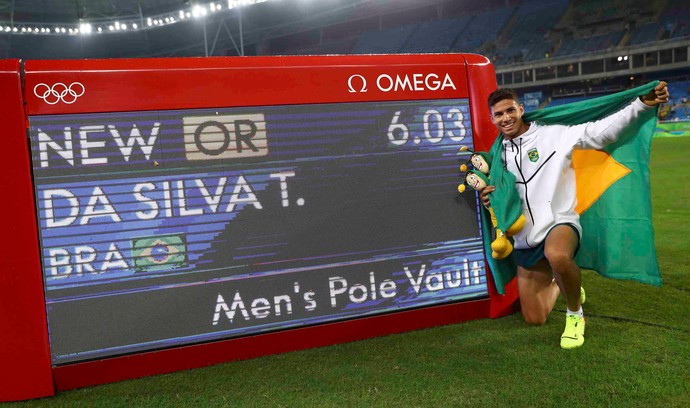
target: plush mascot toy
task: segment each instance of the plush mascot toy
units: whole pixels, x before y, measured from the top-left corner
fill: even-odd
[[[466,173],[463,184],[458,187],[458,192],[463,193],[466,189],[466,185],[474,190],[480,191],[489,184],[489,177],[491,162],[491,158],[487,152],[474,152],[470,151],[472,154],[468,163],[472,165],[473,169],[469,169],[467,164],[460,165],[460,171]],[[488,209],[495,232],[495,238],[491,243],[492,257],[495,259],[503,259],[510,255],[513,249],[512,242],[506,237],[515,235],[523,229],[526,221],[524,215],[520,215],[519,217],[505,232],[498,228],[498,224],[496,216],[492,208],[490,206]],[[469,151],[468,147],[464,146],[459,150],[462,152]]]

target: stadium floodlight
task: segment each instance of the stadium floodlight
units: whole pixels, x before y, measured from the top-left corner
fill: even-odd
[[[224,3],[217,0],[211,0],[207,3],[195,4],[188,8],[156,16],[146,17],[146,23],[139,26],[134,19],[130,19],[125,22],[114,21],[112,25],[94,25],[88,22],[82,21],[77,22],[70,28],[52,27],[48,28],[25,25],[27,26],[12,27],[8,25],[4,26],[0,26],[0,32],[27,33],[44,34],[42,33],[71,34],[87,34],[95,32],[101,33],[105,31],[122,31],[144,29],[170,24],[192,18],[202,18],[227,8],[228,10],[239,7],[261,3],[269,0],[227,0],[227,7]]]
[[[205,16],[207,13],[207,12],[206,8],[200,5],[195,5],[192,10],[192,15],[193,17],[198,18]]]

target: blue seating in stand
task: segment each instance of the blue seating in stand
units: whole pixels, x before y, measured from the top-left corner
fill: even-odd
[[[367,32],[361,35],[353,50],[353,54],[364,54],[393,53],[400,52],[403,46],[412,33],[418,27],[416,24],[383,30]]]
[[[466,26],[470,19],[467,15],[465,17],[446,19],[436,21],[432,21],[421,24],[410,36],[405,45],[401,48],[401,52],[409,53],[424,52],[447,52],[458,36]]]

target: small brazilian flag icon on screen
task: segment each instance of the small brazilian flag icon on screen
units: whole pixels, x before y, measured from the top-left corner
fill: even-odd
[[[187,265],[187,255],[185,240],[183,235],[161,235],[163,236],[143,237],[132,240],[132,256],[134,263],[135,270],[139,272],[160,271],[178,268]]]

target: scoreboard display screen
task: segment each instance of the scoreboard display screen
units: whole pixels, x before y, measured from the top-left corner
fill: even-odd
[[[236,337],[448,303],[489,297],[481,236],[477,195],[457,193],[459,163],[467,159],[460,146],[474,148],[469,98],[344,103],[326,103],[40,115],[29,115],[29,133],[52,364],[56,365]]]
[[[0,60],[0,117],[3,127],[0,186],[12,199],[0,200],[5,235],[0,277],[0,402],[45,397],[66,390],[473,320],[504,316],[516,310],[517,288],[514,283],[499,295],[488,267],[481,227],[481,204],[475,191],[458,194],[462,166],[473,151],[487,151],[497,135],[486,102],[496,85],[495,71],[489,59],[475,54],[402,54],[256,57],[162,58],[91,60]]]

